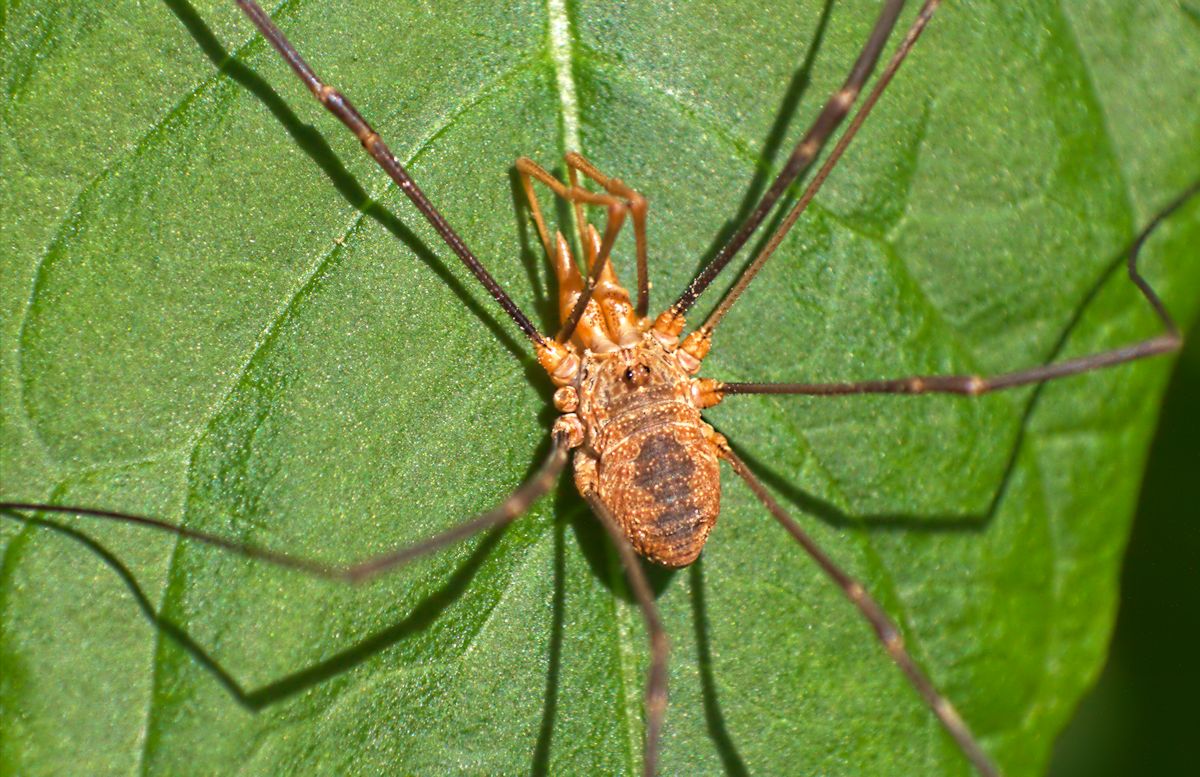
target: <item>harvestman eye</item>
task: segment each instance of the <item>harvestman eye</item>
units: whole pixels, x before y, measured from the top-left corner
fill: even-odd
[[[1163,303],[1138,272],[1137,255],[1152,230],[1200,189],[1194,183],[1145,226],[1128,249],[1127,273],[1160,319],[1164,333],[1124,347],[996,375],[920,375],[836,383],[730,382],[699,376],[721,321],[766,263],[827,178],[930,21],[940,2],[927,0],[842,135],[800,197],[701,325],[684,336],[689,310],[776,209],[787,189],[808,171],[857,102],[893,31],[903,2],[886,0],[870,35],[844,83],[830,97],[763,196],[717,254],[662,312],[650,316],[647,200],[634,187],[606,174],[574,150],[565,157],[567,181],[560,180],[529,157],[517,159],[516,168],[539,238],[557,280],[560,329],[553,335],[541,332],[499,284],[399,163],[383,140],[340,91],[322,81],[256,2],[237,0],[240,7],[321,104],[348,127],[528,341],[534,357],[567,399],[551,430],[551,449],[535,473],[492,510],[424,541],[342,567],[185,528],[154,518],[92,507],[2,502],[5,511],[75,514],[147,526],[318,577],[360,583],[466,538],[512,522],[556,483],[571,457],[574,483],[615,547],[649,635],[651,661],[645,688],[644,774],[656,774],[667,699],[667,639],[640,558],[671,569],[687,566],[700,556],[720,511],[720,461],[724,461],[872,626],[882,647],[976,770],[986,776],[1000,771],[971,728],[907,652],[899,629],[866,589],[824,552],[767,490],[722,434],[703,420],[702,411],[739,394],[833,395],[950,393],[972,396],[1074,375],[1176,350],[1182,340]],[[613,263],[612,249],[627,220],[631,223],[636,253],[635,296],[622,286]],[[575,214],[573,240],[547,225],[537,187],[564,201]],[[588,213],[600,214],[600,228],[589,222]]]

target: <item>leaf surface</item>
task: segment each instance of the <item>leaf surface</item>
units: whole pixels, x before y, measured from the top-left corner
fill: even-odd
[[[550,389],[522,338],[340,125],[317,105],[231,3],[67,3],[3,8],[3,335],[0,494],[142,512],[302,555],[344,561],[427,536],[501,500],[546,453]],[[0,522],[0,763],[5,773],[638,773],[645,639],[612,555],[568,478],[507,532],[466,542],[364,589],[345,589],[133,528],[66,521],[85,536]],[[1157,333],[1150,310],[1113,267],[1129,237],[1200,172],[1200,30],[1175,2],[948,3],[817,200],[719,332],[705,374],[728,380],[841,380],[923,372],[1004,371],[1116,346]],[[554,330],[554,290],[511,169],[523,153],[553,168],[572,145],[651,200],[652,308],[665,307],[757,194],[848,69],[871,26],[877,4],[801,2],[770,10],[740,3],[388,3],[290,2],[268,9],[321,75],[345,90],[511,295],[545,330]],[[1011,775],[1040,773],[1056,735],[1102,662],[1115,606],[1119,565],[1168,359],[982,398],[732,398],[709,415],[839,563],[861,578],[900,624],[913,653]],[[699,566],[654,578],[674,651],[662,773],[966,774],[966,764],[846,601],[726,471],[722,517]],[[1200,309],[1200,207],[1193,203],[1158,232],[1143,256],[1149,277],[1184,323]],[[632,281],[632,241],[624,235],[617,268]]]

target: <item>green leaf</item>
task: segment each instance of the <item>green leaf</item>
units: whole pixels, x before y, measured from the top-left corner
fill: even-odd
[[[550,388],[520,335],[345,130],[316,104],[232,3],[168,1],[2,5],[3,331],[0,498],[85,504],[148,514],[306,556],[346,561],[442,530],[504,498],[547,450]],[[0,768],[5,773],[638,773],[645,636],[602,535],[569,479],[502,535],[478,538],[353,591],[139,529],[68,518],[59,532],[8,519],[0,524]],[[1158,333],[1152,313],[1113,265],[1135,231],[1200,172],[1200,30],[1176,2],[953,2],[943,8],[816,202],[719,331],[705,373],[722,379],[831,380],[956,371],[998,372],[1110,348]],[[845,75],[873,23],[877,2],[788,4],[395,3],[336,1],[268,9],[322,76],[345,90],[513,297],[544,329],[553,329],[553,288],[511,169],[521,153],[554,167],[570,144],[650,197],[654,309],[669,304]],[[733,398],[709,414],[836,560],[861,579],[901,625],[913,655],[954,702],[1009,775],[1034,774],[1102,661],[1114,612],[1119,564],[1168,358],[988,397]],[[654,578],[673,648],[662,773],[967,774],[968,766],[848,603],[727,472],[722,516],[699,566]],[[1194,202],[1157,232],[1142,257],[1150,279],[1183,322],[1200,310],[1200,206]],[[617,267],[631,280],[632,242],[624,235]]]

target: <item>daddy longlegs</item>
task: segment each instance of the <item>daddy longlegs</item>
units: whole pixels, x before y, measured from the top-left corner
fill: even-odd
[[[850,110],[883,49],[903,3],[888,1],[845,86],[835,93],[756,208],[713,259],[661,315],[646,317],[654,251],[647,249],[645,200],[629,185],[608,177],[579,154],[567,154],[565,183],[528,158],[517,160],[518,178],[530,205],[539,241],[557,265],[563,324],[557,338],[541,332],[483,267],[349,103],[313,73],[261,9],[253,2],[238,3],[322,102],[355,133],[530,342],[557,387],[555,402],[569,422],[555,422],[552,447],[541,468],[495,510],[427,541],[344,568],[133,514],[82,507],[8,502],[0,504],[6,510],[73,513],[156,526],[189,538],[324,577],[361,581],[490,528],[509,523],[550,487],[565,466],[568,449],[592,447],[602,470],[608,455],[633,462],[629,475],[606,486],[603,476],[579,475],[597,462],[576,458],[576,482],[596,484],[597,492],[584,494],[616,548],[651,637],[651,666],[647,685],[644,772],[654,774],[666,697],[666,642],[656,614],[654,596],[632,550],[672,567],[693,562],[716,515],[714,494],[698,498],[713,482],[715,461],[722,458],[864,614],[888,652],[980,773],[998,773],[986,751],[905,650],[899,630],[865,590],[811,541],[721,436],[685,412],[687,407],[708,408],[731,394],[945,393],[975,395],[1076,374],[1174,350],[1180,342],[1177,329],[1156,295],[1136,272],[1136,254],[1152,229],[1197,191],[1193,185],[1146,225],[1128,251],[1129,273],[1161,319],[1166,333],[1133,345],[988,378],[930,376],[847,383],[754,383],[693,379],[709,350],[718,324],[808,204],[940,3],[927,2],[855,113]],[[631,397],[654,387],[662,373],[668,375],[680,414],[655,419],[655,428],[664,424],[692,430],[694,435],[674,438],[628,432],[638,451],[613,453],[597,442],[589,413],[605,407],[594,395],[612,390],[585,381],[588,373],[623,360],[614,386],[631,385]],[[772,206],[816,157],[846,117],[850,123],[788,215],[776,214],[775,231],[700,327],[684,337],[684,318],[697,298],[772,211]],[[578,230],[574,244],[592,272],[587,282],[571,273],[570,244],[548,228],[536,187],[543,186],[570,204]],[[625,219],[635,233],[636,302],[625,296],[610,273],[609,253]],[[643,530],[665,516],[674,524],[688,523],[692,543],[683,547]],[[602,209],[601,230],[590,231],[584,205]],[[624,506],[612,513],[604,504]]]

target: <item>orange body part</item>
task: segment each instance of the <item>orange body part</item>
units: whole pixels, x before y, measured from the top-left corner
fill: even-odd
[[[693,377],[700,360],[677,344],[683,321],[682,316],[660,316],[663,326],[636,314],[628,293],[600,248],[601,237],[589,224],[580,227],[591,275],[596,261],[604,261],[591,296],[568,341],[548,344],[540,361],[559,387],[554,402],[562,413],[554,427],[567,432],[575,453],[573,460],[576,486],[586,500],[598,501],[608,509],[635,550],[650,561],[673,568],[686,566],[697,559],[716,521],[720,503],[719,459],[724,441],[700,416],[701,407],[716,403]],[[587,284],[562,233],[554,235],[552,263],[558,281],[560,317],[565,323],[582,295]]]

